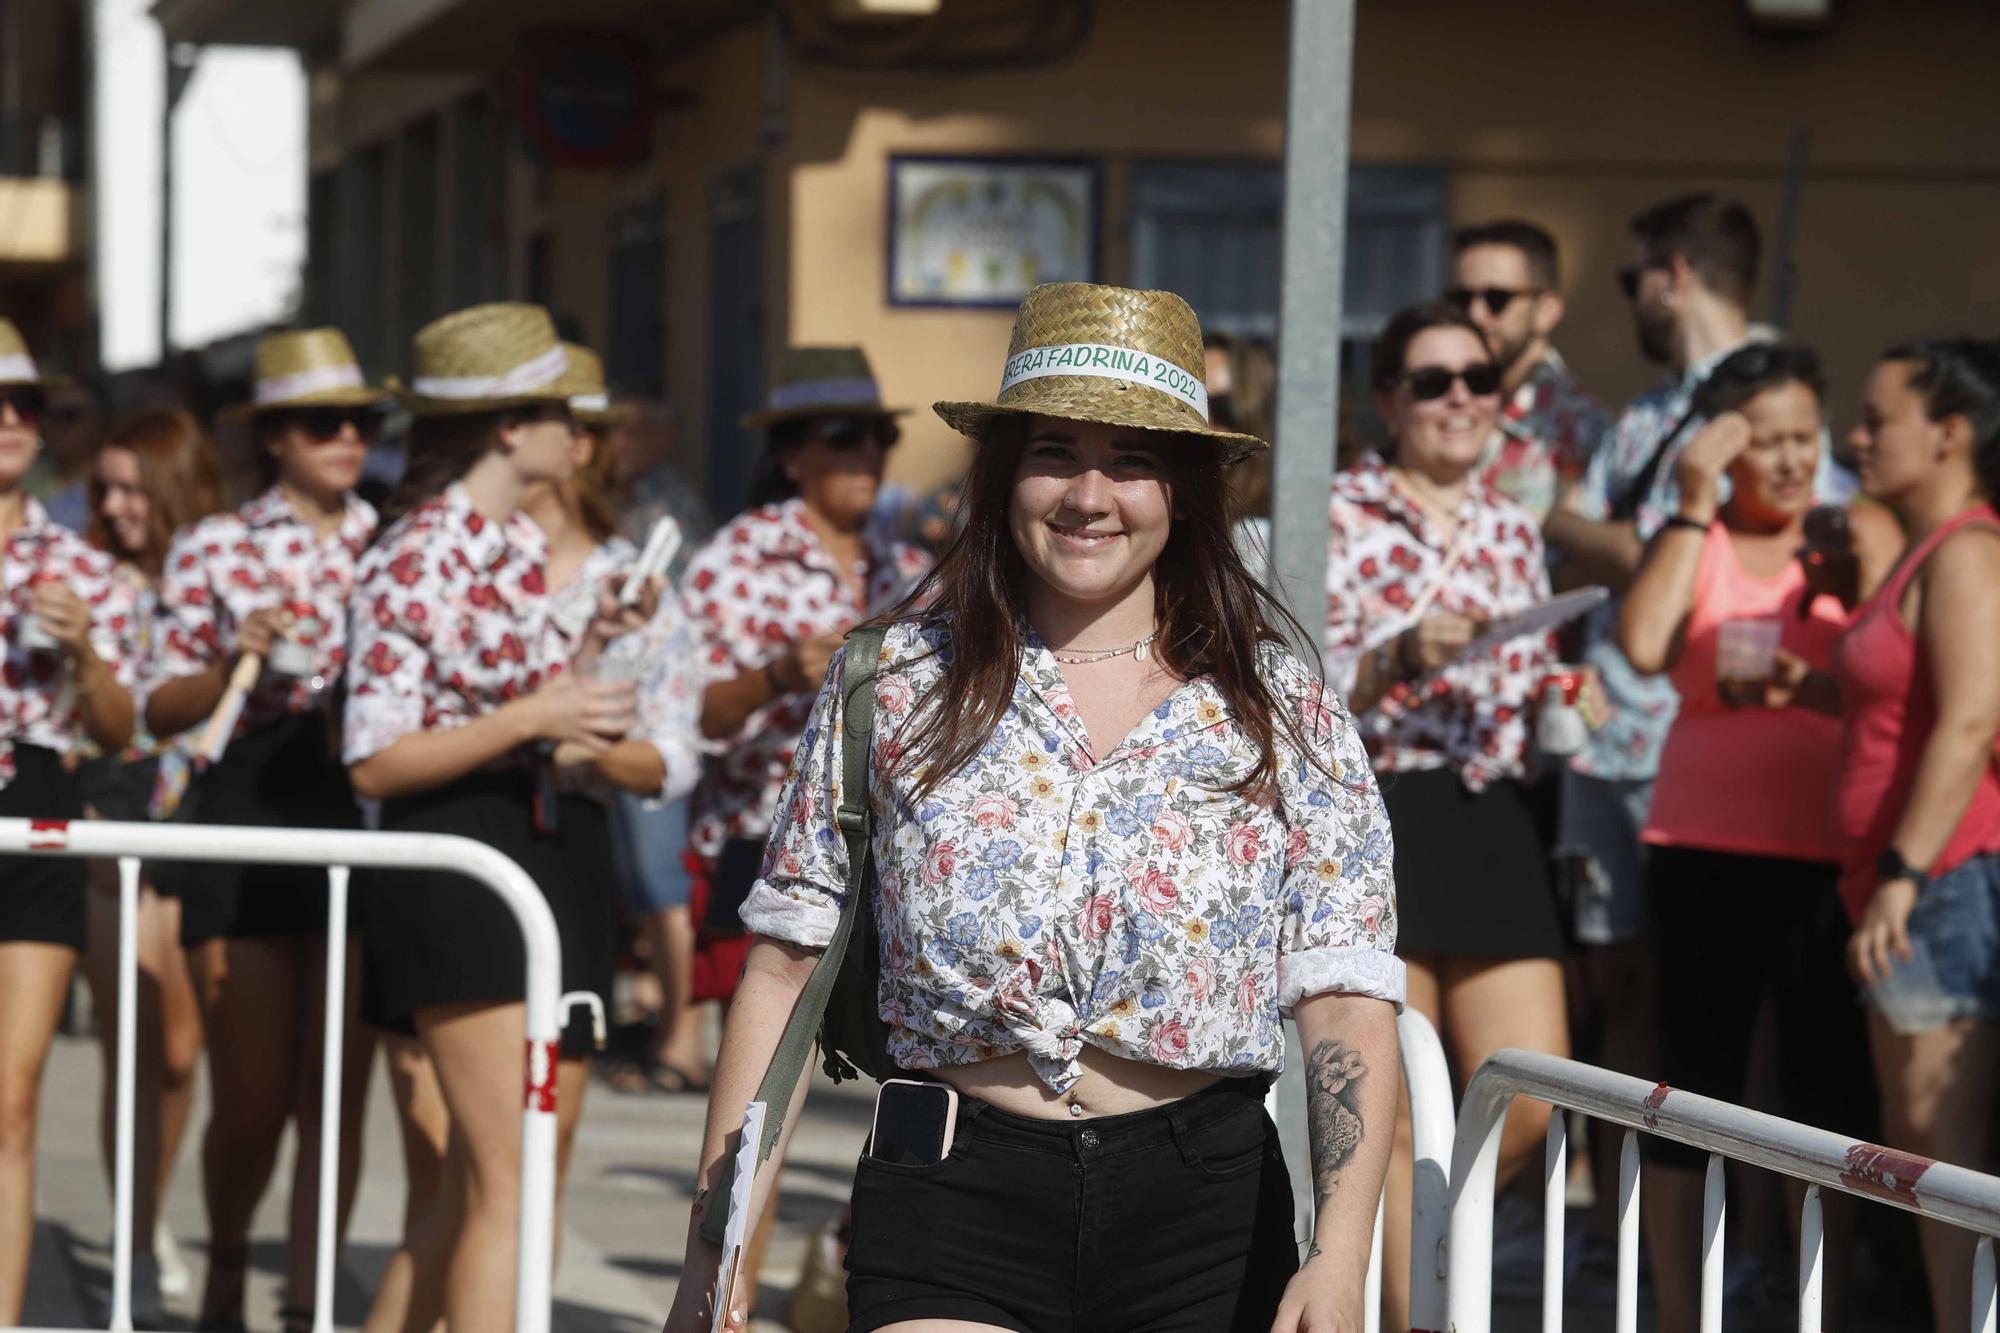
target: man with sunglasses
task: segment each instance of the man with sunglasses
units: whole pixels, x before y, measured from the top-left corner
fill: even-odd
[[[1550,339],[1564,316],[1555,240],[1544,229],[1529,222],[1509,219],[1460,228],[1454,235],[1453,282],[1445,297],[1480,329],[1501,372],[1502,408],[1480,466],[1480,477],[1541,519],[1547,519],[1561,492],[1576,481],[1612,423],[1607,411],[1577,384]]]

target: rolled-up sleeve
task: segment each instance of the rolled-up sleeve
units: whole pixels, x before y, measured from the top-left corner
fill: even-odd
[[[1401,1007],[1406,993],[1406,967],[1394,954],[1397,928],[1390,824],[1370,767],[1349,715],[1332,694],[1315,681],[1305,683],[1295,696],[1303,731],[1313,741],[1317,765],[1298,759],[1284,784],[1288,826],[1285,874],[1285,908],[1277,971],[1280,1012],[1290,1013],[1302,999],[1332,992],[1373,996]]]
[[[761,872],[739,913],[749,931],[815,949],[824,949],[834,934],[847,895],[848,855],[836,815],[842,796],[842,686],[846,648],[836,653],[797,749],[777,805]]]

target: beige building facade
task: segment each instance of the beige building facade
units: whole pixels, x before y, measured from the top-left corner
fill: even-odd
[[[545,7],[514,0],[352,0],[345,6],[302,6],[290,32],[258,35],[305,49],[315,76],[309,314],[342,322],[377,369],[398,372],[411,330],[443,309],[500,295],[541,299],[599,348],[622,386],[671,398],[683,418],[686,465],[725,512],[740,501],[751,448],[733,418],[761,395],[762,369],[784,341],[863,343],[893,403],[989,395],[996,388],[1011,316],[1005,309],[899,305],[889,299],[890,165],[897,156],[1083,161],[1094,171],[1093,277],[1177,289],[1217,328],[1275,333],[1287,8],[1282,0],[1073,0],[1073,8],[1020,2],[1021,14],[1066,15],[1061,31],[988,32],[1006,6],[945,0],[930,30],[838,23],[820,0],[779,4],[573,0],[553,31]],[[1584,382],[1615,403],[1658,378],[1640,359],[1612,274],[1629,256],[1624,220],[1645,205],[1690,189],[1726,190],[1751,205],[1766,232],[1767,272],[1757,318],[1788,308],[1790,330],[1827,356],[1836,425],[1849,419],[1868,361],[1888,341],[1923,333],[2000,332],[2000,139],[1989,57],[2000,45],[2000,10],[1966,0],[1851,0],[1800,32],[1762,28],[1745,0],[1360,1],[1355,62],[1347,333],[1355,352],[1393,307],[1439,290],[1451,226],[1506,214],[1540,221],[1561,241],[1570,314],[1558,343]],[[606,39],[644,71],[617,71],[596,123],[613,137],[643,129],[643,144],[609,166],[546,150],[546,121],[582,99]],[[964,446],[925,412],[913,418],[891,480],[924,488],[962,467]],[[248,40],[249,0],[161,0],[170,36],[193,41]]]

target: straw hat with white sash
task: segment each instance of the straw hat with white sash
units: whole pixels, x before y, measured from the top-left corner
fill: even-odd
[[[258,339],[252,399],[225,409],[225,415],[233,418],[286,410],[325,407],[387,408],[394,396],[388,389],[367,385],[360,365],[345,335],[333,327],[273,332]]]
[[[406,408],[415,416],[456,415],[546,404],[568,404],[565,375],[571,363],[546,309],[533,304],[502,302],[472,306],[447,315],[421,328],[414,337],[412,383],[401,395]]]
[[[564,341],[561,346],[569,362],[568,368],[555,386],[564,392],[573,416],[582,426],[600,429],[630,421],[637,413],[632,403],[614,404],[610,399],[602,360],[597,353],[579,344]]]
[[[33,386],[49,388],[68,383],[66,377],[45,374],[33,357],[25,340],[13,322],[5,317],[0,317],[0,387]]]

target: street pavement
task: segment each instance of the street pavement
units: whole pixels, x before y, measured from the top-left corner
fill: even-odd
[[[562,1231],[553,1325],[559,1333],[651,1333],[659,1328],[680,1275],[688,1202],[706,1105],[700,1096],[620,1094],[598,1083],[591,1088],[573,1164]],[[59,1036],[45,1081],[38,1160],[38,1221],[24,1325],[42,1328],[103,1328],[109,1289],[110,1196],[97,1149],[99,1057],[93,1037]],[[777,1331],[812,1232],[844,1204],[872,1105],[872,1089],[853,1083],[836,1088],[822,1078],[812,1092],[786,1167],[780,1210],[759,1294],[757,1329]],[[364,1176],[338,1281],[335,1314],[339,1328],[357,1327],[399,1233],[403,1195],[400,1148],[386,1080],[378,1066],[371,1088]],[[283,1263],[284,1183],[290,1176],[289,1144],[254,1226],[251,1282],[246,1309],[251,1330],[276,1329]],[[204,1261],[204,1226],[198,1174],[198,1135],[207,1118],[198,1106],[166,1211],[198,1282]],[[188,1327],[191,1299],[168,1301],[171,1328]]]

